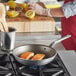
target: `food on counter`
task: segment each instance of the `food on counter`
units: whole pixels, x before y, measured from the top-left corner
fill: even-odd
[[[42,60],[45,56],[45,54],[37,54],[33,56],[31,60]]]
[[[62,6],[59,4],[50,5],[52,4],[46,4],[45,7],[48,8],[58,8]]]
[[[28,4],[26,3],[22,3],[16,4],[13,0],[9,0],[11,1],[8,1],[8,4],[10,8],[9,11],[7,11],[6,15],[9,17],[13,17],[13,18],[19,15],[24,16],[23,15],[27,17],[25,18],[32,19],[30,20],[34,19],[35,15],[35,11],[33,10],[29,10],[28,8]],[[19,13],[20,13],[21,14],[19,14]],[[22,15],[22,13],[23,13],[23,14]]]
[[[26,53],[22,53],[20,56],[20,58],[26,59],[27,60],[31,58],[33,55],[34,57],[34,53],[32,52],[24,52]]]
[[[15,11],[20,12],[22,12],[23,8],[19,7],[17,7],[16,6]]]
[[[18,16],[19,14],[19,12],[15,11],[11,10],[13,11],[7,11],[6,14],[7,16],[13,18]]]
[[[23,9],[25,13],[28,9],[28,4],[26,3],[21,3],[17,5],[22,8],[23,8]]]
[[[14,9],[16,6],[17,5],[15,1],[11,0],[9,1],[7,2],[9,3],[7,3],[11,9]]]
[[[26,17],[30,19],[34,19],[35,15],[35,11],[33,10],[28,10],[25,14]]]

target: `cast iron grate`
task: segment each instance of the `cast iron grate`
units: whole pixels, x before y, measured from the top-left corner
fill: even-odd
[[[0,54],[0,76],[70,76],[69,73],[61,60],[58,54],[55,59],[50,63],[46,65],[42,66],[26,66],[19,63],[14,59],[12,55],[8,56],[10,55],[4,54]]]

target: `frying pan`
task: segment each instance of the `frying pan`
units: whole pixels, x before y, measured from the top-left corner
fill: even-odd
[[[53,42],[48,46],[47,45],[35,44],[28,44],[19,46],[15,48],[12,52],[12,54],[16,60],[20,63],[24,65],[37,65],[35,66],[45,65],[51,62],[51,60],[52,62],[55,57],[56,57],[57,53],[55,49],[53,48],[52,47],[56,44],[72,36],[70,35],[66,35],[66,36],[59,39]],[[36,54],[40,54],[38,53],[43,54],[45,54],[45,58],[41,60],[26,60],[19,57],[22,53],[27,52],[29,51],[34,52]]]

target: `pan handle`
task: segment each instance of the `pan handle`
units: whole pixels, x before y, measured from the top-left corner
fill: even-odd
[[[58,43],[59,43],[64,40],[70,37],[71,37],[71,35],[67,35],[57,40],[52,42],[49,46],[50,47],[56,46],[54,45]]]

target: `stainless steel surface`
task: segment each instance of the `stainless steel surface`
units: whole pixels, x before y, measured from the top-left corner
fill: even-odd
[[[55,49],[54,51],[54,49],[44,45],[39,45],[41,44],[37,45],[39,44],[27,44],[29,45],[24,45],[16,48],[12,51],[14,56],[16,60],[22,64],[27,65],[44,65],[50,63],[55,57],[57,54]],[[40,54],[38,53],[43,54],[45,54],[45,58],[41,60],[29,60],[23,59],[19,57],[22,53],[26,52],[29,51],[34,52],[34,54]]]
[[[63,63],[67,69],[71,76],[76,76],[76,52],[72,50],[66,51],[62,50],[64,51],[57,51]]]
[[[38,44],[40,45],[36,44],[25,44],[27,45],[20,46],[14,49],[13,52],[14,55],[19,56],[23,53],[29,51],[36,53],[34,54],[41,53],[42,53],[46,55],[46,59],[47,58],[54,56],[54,53],[55,55],[56,51],[54,51],[54,49],[47,47],[49,46],[42,45]]]
[[[25,65],[43,65],[47,64],[53,60],[57,54],[56,50],[54,50],[51,46],[55,45],[53,44],[49,46],[44,45],[46,44],[42,45],[38,44],[28,44],[26,45],[20,46],[16,48],[12,51],[14,56],[17,61]],[[22,53],[27,52],[29,51],[34,52],[36,54],[40,54],[38,53],[45,54],[45,59],[39,60],[40,61],[36,60],[26,60],[19,57]],[[55,44],[60,42],[72,36],[70,35],[68,35],[59,39],[54,42]]]
[[[51,43],[56,40],[60,38],[62,36],[58,35],[52,35],[49,33],[17,33],[16,36],[16,47],[21,45],[28,44],[44,44],[49,46],[50,44]],[[60,51],[65,50],[64,46],[61,44],[63,43],[59,43],[57,44],[56,44],[53,48],[57,50],[57,51],[62,50]]]
[[[10,50],[14,49],[15,43],[15,31],[17,31],[13,28],[9,28],[9,32],[1,32],[1,49],[6,50]]]
[[[49,47],[53,47],[58,43],[59,43],[64,40],[70,37],[71,37],[71,35],[67,35],[51,43]]]
[[[22,33],[18,32],[20,33],[16,33],[16,38],[15,47],[22,45],[29,44],[42,44],[43,45],[44,44],[48,46],[51,45],[49,44],[56,40],[60,38],[62,36],[58,35],[51,35],[50,32],[40,33]],[[56,44],[53,48],[57,50],[55,51],[59,51],[60,49],[60,51],[65,50],[64,45],[63,47],[62,43],[60,43]],[[1,42],[1,31],[0,33],[0,44]],[[2,52],[0,52],[0,53],[4,53]]]
[[[48,46],[51,45],[49,44],[56,40],[60,38],[62,36],[58,35],[51,35],[50,32],[40,33],[22,33],[18,32],[20,33],[16,33],[16,38],[15,47],[17,47],[21,45],[30,44],[42,44],[43,45],[44,44]],[[53,48],[57,51],[63,51],[64,50],[65,52],[65,49],[63,45],[61,44],[63,43],[60,43],[56,44]],[[6,52],[0,51],[0,54],[2,54]],[[1,32],[0,34],[0,44],[1,42]],[[1,48],[0,47],[0,49],[1,49]]]
[[[16,46],[14,47],[18,47],[17,46],[31,43],[32,44],[44,44],[49,46],[50,44],[51,43],[56,40],[60,38],[62,36],[58,35],[52,35],[49,33],[17,33],[16,36]],[[60,56],[64,64],[68,71],[71,75],[72,76],[76,76],[76,54],[73,50],[71,51],[67,50],[69,51],[65,50],[65,49],[63,45],[61,44],[63,43],[59,43],[53,47],[55,50],[56,48],[56,50]],[[0,55],[2,53],[4,53],[0,51]],[[0,37],[1,38],[1,34]],[[1,40],[2,39],[0,39],[0,40]]]

